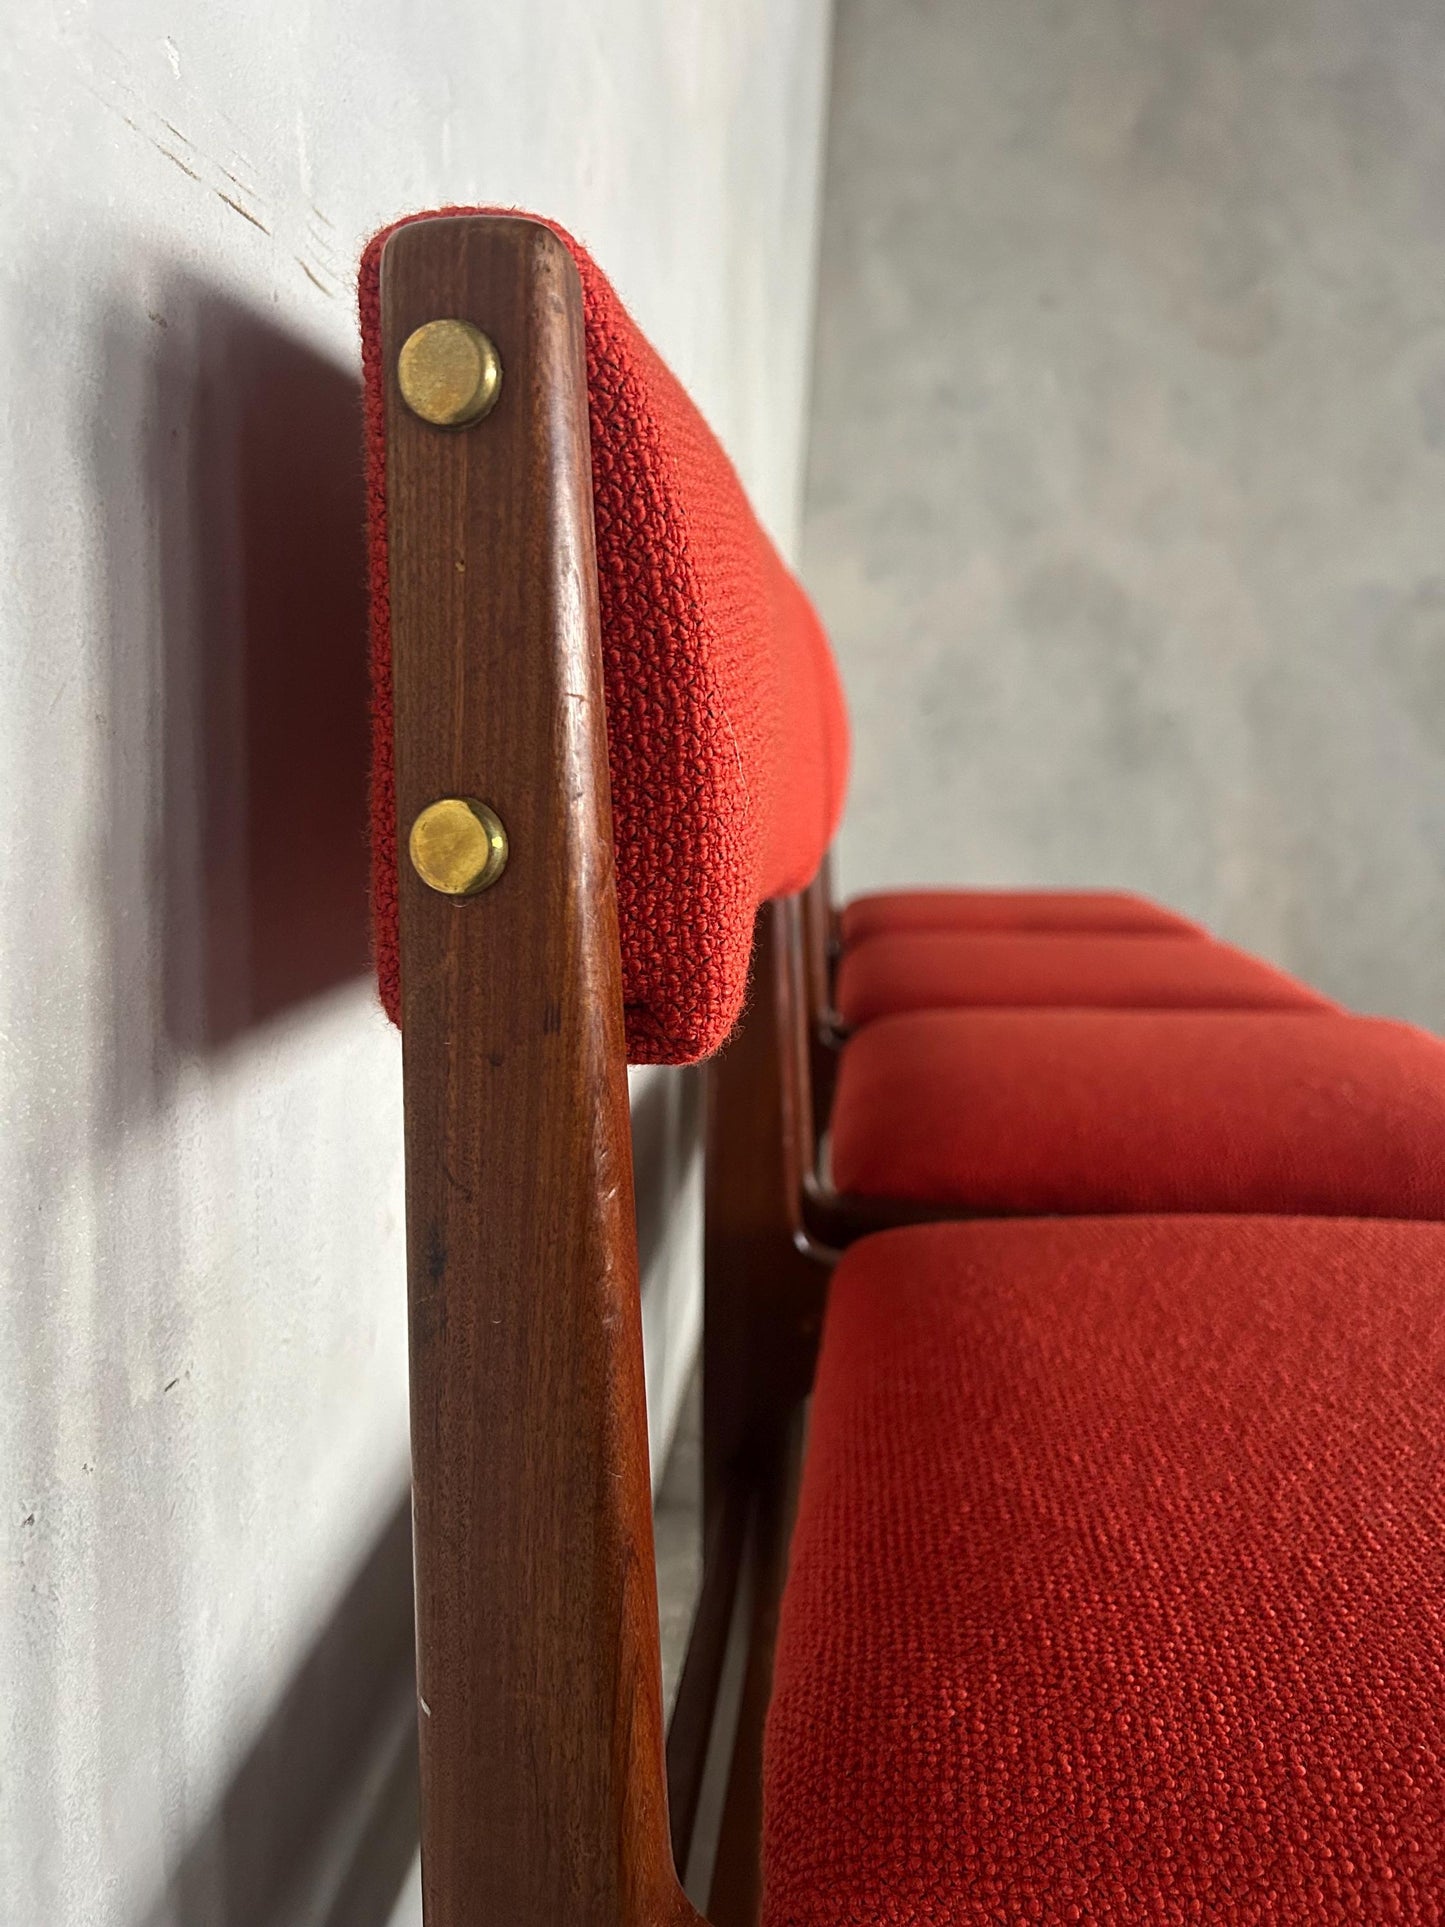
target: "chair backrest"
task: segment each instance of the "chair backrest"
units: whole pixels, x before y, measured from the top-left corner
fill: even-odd
[[[691,1062],[719,1048],[743,1009],[756,911],[768,899],[804,888],[819,868],[841,815],[848,758],[847,719],[836,669],[818,617],[758,521],[732,465],[693,403],[628,315],[609,282],[579,244],[554,224],[542,223],[565,244],[580,277],[585,338],[597,569],[627,1049],[633,1062]],[[374,924],[382,1001],[400,1022],[389,566],[386,533],[386,447],[379,283],[388,230],[374,239],[363,260],[361,302],[367,392],[376,742],[373,769]],[[414,220],[505,215],[501,210],[450,209]]]
[[[796,902],[764,902],[815,874],[841,804],[847,733],[835,673],[817,622],[758,525],[722,452],[584,255],[547,223],[467,210],[405,223],[372,245],[362,286],[377,690],[374,819],[377,936],[384,996],[403,1024],[414,1529],[424,1898],[428,1927],[501,1919],[522,1927],[698,1927],[676,1871],[687,1862],[735,1591],[749,1568],[754,1631],[771,1626],[783,1565],[774,1443],[809,1382],[824,1274],[804,1249],[795,1170],[811,1139]],[[690,1059],[721,1045],[743,1006],[756,922],[758,992],[709,1078],[707,1269],[730,1283],[708,1316],[708,1546],[701,1622],[719,1636],[693,1639],[665,1760],[625,1057]],[[761,1686],[738,1719],[711,1908],[722,1927],[756,1918]],[[440,405],[453,350],[477,377],[454,412]],[[414,346],[449,344],[418,388]]]

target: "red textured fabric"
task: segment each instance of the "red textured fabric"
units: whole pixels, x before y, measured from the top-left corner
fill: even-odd
[[[971,933],[919,931],[869,937],[848,947],[839,961],[835,1001],[845,1024],[854,1027],[897,1012],[977,1006],[1111,1007],[1141,1009],[1196,1008],[1339,1008],[1319,992],[1245,952],[1207,937],[1052,933]]]
[[[852,900],[842,909],[840,924],[844,944],[851,944],[870,936],[916,930],[1110,932],[1115,933],[1204,934],[1202,926],[1146,898],[1129,892],[1032,889],[916,889],[868,894]]]
[[[892,1016],[863,1027],[843,1049],[832,1116],[831,1159],[834,1182],[845,1193],[965,1207],[984,1215],[1134,1212],[1281,1212],[1445,1219],[1445,1044],[1401,1022],[1310,1012],[1162,1012],[973,1010]]]
[[[822,860],[841,814],[848,758],[848,724],[835,664],[817,616],[755,517],[731,463],[695,406],[630,318],[610,284],[582,247],[554,223],[545,222],[574,255],[583,288],[601,623],[628,1049],[633,1061],[689,1062],[720,1047],[743,1006],[755,913],[762,900],[804,887]],[[396,925],[396,866],[379,281],[387,230],[370,242],[361,268],[360,305],[366,390],[372,596],[374,927],[380,989],[387,1010],[399,1021],[400,983]],[[440,214],[510,213],[500,209],[445,209]]]
[[[1445,1227],[1332,1221],[1158,1219],[927,1227],[866,1240],[843,1258],[830,1293],[776,1658],[765,1755],[765,1927],[964,1927],[964,1923],[1439,1923],[1445,1916]]]

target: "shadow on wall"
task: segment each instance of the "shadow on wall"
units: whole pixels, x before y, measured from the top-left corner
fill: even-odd
[[[105,788],[97,866],[105,903],[108,987],[103,1160],[144,1121],[167,1111],[180,1065],[370,970],[367,909],[367,629],[359,384],[350,374],[251,310],[192,280],[170,279],[145,324],[120,300],[106,325],[91,442],[94,494],[104,521],[102,690]],[[119,1370],[102,1378],[95,1416],[105,1436],[131,1441],[118,1512],[100,1526],[96,1554],[129,1590],[136,1668],[156,1680],[156,1702],[130,1736],[132,1781],[153,1780],[156,1814],[172,1816],[165,1891],[134,1918],[138,1927],[377,1927],[387,1921],[416,1847],[416,1755],[409,1499],[401,1502],[294,1677],[279,1680],[259,1733],[209,1812],[188,1792],[206,1773],[182,1698],[167,1691],[227,1580],[191,1558],[183,1527],[197,1479],[162,1425],[141,1426]],[[158,1356],[194,1309],[196,1204],[172,1158],[145,1165],[135,1208],[106,1212],[94,1266],[92,1324],[106,1330],[122,1317],[131,1353]],[[259,1446],[241,1417],[215,1414],[219,1447],[236,1479]],[[121,1693],[96,1719],[102,1756],[120,1721]]]
[[[188,1845],[164,1893],[140,1919],[136,1927],[381,1927],[391,1914],[416,1850],[418,1802],[410,1498],[407,1494],[353,1580],[337,1610],[281,1696],[222,1796]]]
[[[703,1074],[698,1067],[650,1067],[632,1082],[631,1114],[639,1272],[645,1286],[650,1275],[664,1261],[680,1195],[692,1176],[703,1123]]]
[[[366,772],[368,759],[365,563],[359,386],[351,377],[242,308],[212,301],[198,309],[194,360],[178,368],[158,360],[158,419],[189,409],[191,482],[182,512],[190,526],[161,531],[167,687],[191,706],[199,770],[167,768],[167,823],[195,808],[199,773],[201,858],[205,884],[199,1000],[184,977],[167,982],[167,1024],[181,1044],[222,1044],[248,1027],[368,969]]]
[[[637,1232],[647,1390],[647,1411],[654,1494],[661,1479],[687,1383],[694,1368],[701,1329],[702,1191],[701,1151],[705,1082],[701,1068],[652,1066],[633,1072],[630,1082]]]
[[[118,326],[107,342],[107,391],[132,392],[148,438],[142,457],[152,553],[110,555],[109,580],[133,583],[140,609],[120,612],[111,683],[111,834],[144,821],[150,836],[138,881],[153,909],[151,930],[125,936],[136,902],[112,864],[119,1032],[133,1034],[138,1007],[159,993],[159,1029],[177,1052],[220,1048],[253,1026],[370,970],[367,900],[367,612],[359,382],[245,306],[183,281],[167,288],[145,337]],[[137,451],[114,445],[102,416],[95,439],[102,501],[133,487]],[[134,661],[134,615],[159,611],[160,631],[149,662]],[[117,517],[111,543],[135,541],[136,516]],[[135,794],[150,769],[162,772],[159,795]]]

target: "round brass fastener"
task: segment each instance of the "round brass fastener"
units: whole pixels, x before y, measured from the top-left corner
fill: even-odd
[[[502,367],[496,346],[487,335],[467,320],[448,318],[427,322],[410,334],[399,352],[397,371],[401,393],[411,411],[423,420],[438,427],[461,428],[482,419],[496,405],[502,381]]]
[[[408,844],[410,859],[420,879],[436,892],[456,898],[471,897],[493,885],[502,875],[508,859],[508,840],[504,825],[490,806],[470,798],[450,797],[436,801],[421,811],[412,824]]]

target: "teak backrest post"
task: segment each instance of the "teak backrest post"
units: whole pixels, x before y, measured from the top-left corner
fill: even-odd
[[[832,964],[838,944],[838,917],[833,898],[833,860],[830,852],[825,855],[816,875],[803,894],[802,908],[804,953],[806,960],[810,1003],[815,1022],[823,1023],[832,1013]]]
[[[409,224],[388,241],[382,271],[387,493],[403,991],[412,1425],[425,1918],[429,1927],[678,1927],[698,1919],[678,1888],[669,1845],[633,1194],[593,532],[581,288],[568,249],[545,228],[523,220],[469,216]],[[422,323],[455,316],[486,332],[499,352],[503,383],[493,412],[467,429],[438,429],[409,411],[395,373],[400,347]],[[461,902],[427,888],[404,855],[417,813],[444,796],[479,799],[506,825],[509,861],[494,887]]]
[[[826,1131],[830,1118],[842,1037],[833,994],[834,965],[839,947],[838,916],[832,893],[832,859],[829,853],[801,899],[801,937],[807,989],[806,996],[812,1102],[817,1131]]]
[[[729,1482],[750,1477],[776,1455],[794,1410],[810,1388],[828,1276],[827,1255],[811,1248],[802,1218],[802,1187],[813,1160],[806,989],[801,980],[801,910],[797,899],[765,903],[757,918],[749,1002],[739,1027],[708,1069],[705,1178],[704,1467],[705,1545],[710,1539]]]

